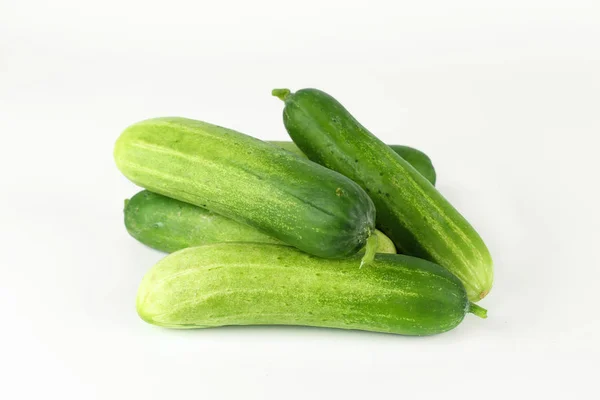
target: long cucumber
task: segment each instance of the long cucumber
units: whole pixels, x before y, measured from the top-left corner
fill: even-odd
[[[375,208],[370,198],[359,185],[342,175],[273,145],[232,130],[195,120],[173,117],[146,120],[130,126],[122,133],[115,146],[114,156],[118,167],[125,176],[138,185],[157,193],[207,209],[253,227],[266,234],[313,255],[328,258],[338,258],[354,255],[365,246],[375,229]],[[370,239],[365,261],[374,253],[376,240]]]
[[[364,268],[357,268],[358,257],[329,260],[311,256],[288,246],[245,243],[221,243],[184,249],[167,256],[152,268],[143,279],[137,294],[137,311],[143,320],[159,326],[182,329],[215,327],[229,325],[299,325],[362,330],[410,335],[429,335],[447,331],[457,326],[469,311],[484,318],[487,311],[468,301],[465,289],[459,279],[443,268],[427,261],[403,255],[377,254],[374,261]]]
[[[471,300],[476,301],[485,297],[492,287],[493,277],[493,263],[489,252],[481,237],[467,221],[435,188],[431,183],[420,174],[405,160],[361,125],[337,100],[322,91],[314,89],[305,89],[292,93],[287,89],[275,89],[272,94],[285,101],[283,117],[285,127],[295,143],[311,160],[345,175],[362,186],[375,203],[377,211],[377,225],[395,244],[399,252],[424,258],[445,267],[461,279]]]

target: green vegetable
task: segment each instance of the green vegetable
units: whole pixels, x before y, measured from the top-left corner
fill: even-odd
[[[389,147],[414,168],[433,185],[435,185],[437,175],[430,158],[424,153],[417,149],[408,146],[396,145],[389,145]]]
[[[227,242],[251,242],[285,244],[247,225],[232,220],[203,208],[144,190],[127,200],[124,211],[125,219],[125,225],[130,235],[142,243],[152,248],[170,253],[184,248],[214,243]],[[395,247],[389,238],[377,230],[378,242],[377,252],[386,253],[396,253]]]
[[[461,279],[471,300],[476,301],[484,298],[491,289],[493,278],[493,263],[488,250],[482,239],[466,220],[434,187],[406,161],[368,131],[335,99],[324,92],[314,89],[303,89],[293,94],[287,89],[274,90],[273,94],[285,101],[283,116],[285,127],[296,144],[310,159],[345,175],[361,185],[371,197],[377,208],[377,225],[396,245],[398,252],[430,260],[448,269]]]
[[[330,260],[311,256],[288,246],[251,243],[222,243],[185,249],[169,255],[153,267],[143,279],[137,294],[137,312],[148,323],[171,328],[204,328],[228,325],[300,325],[363,330],[411,335],[429,335],[447,331],[457,326],[468,311],[485,318],[487,311],[469,302],[463,285],[456,277],[442,267],[424,260],[402,255],[378,254],[372,263],[362,268],[357,267],[358,257]]]
[[[430,159],[426,154],[419,150],[408,146],[396,145],[389,145],[389,147],[410,164],[422,175],[434,185],[436,182],[436,172]],[[270,142],[282,148],[304,157],[306,157],[302,152],[293,142],[277,141],[272,141]]]
[[[116,143],[114,155],[117,166],[125,176],[138,185],[159,194],[202,207],[255,228],[266,234],[313,255],[328,258],[348,257],[355,254],[368,244],[369,250],[376,248],[376,235],[368,241],[374,231],[375,209],[370,197],[354,182],[338,173],[272,145],[238,132],[203,122],[183,118],[169,117],[143,121],[126,128]],[[364,262],[368,262],[371,251],[367,251]]]

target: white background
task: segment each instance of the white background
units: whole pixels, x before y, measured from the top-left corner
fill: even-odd
[[[581,1],[293,1],[66,1],[0,0],[0,313],[0,399],[127,399],[314,399],[443,398],[455,399],[538,398],[557,395],[578,399],[593,397],[599,356],[599,273],[598,157],[600,126],[600,5],[597,0]],[[281,102],[269,95],[273,87],[317,87],[337,97],[365,126],[388,142],[416,146],[430,155],[438,171],[439,189],[472,221],[485,239],[495,259],[496,279],[492,292],[481,304],[490,310],[487,321],[469,315],[455,331],[433,337],[421,338],[322,329],[266,327],[173,331],[147,325],[137,317],[133,303],[141,276],[163,255],[142,246],[127,235],[122,222],[123,199],[139,190],[118,173],[112,159],[113,142],[127,125],[149,117],[175,115],[199,119],[236,129],[263,139],[285,139]]]

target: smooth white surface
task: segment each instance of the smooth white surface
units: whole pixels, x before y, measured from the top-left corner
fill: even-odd
[[[0,399],[60,398],[65,399],[426,399],[441,396],[448,399],[544,398],[555,395],[578,399],[594,397],[599,353],[599,280],[598,150],[600,129],[600,4],[596,1],[309,1],[51,1],[0,1],[0,242],[3,250],[0,268]],[[458,329],[436,337],[421,338],[306,328],[230,328],[182,332],[157,328],[141,322],[134,310],[137,283],[162,254],[143,247],[127,235],[122,222],[123,200],[138,189],[119,174],[112,160],[112,144],[126,125],[152,116],[179,115],[217,123],[266,139],[286,139],[281,119],[282,103],[269,95],[273,87],[318,87],[334,95],[365,125],[387,142],[412,145],[428,152],[437,167],[440,190],[473,222],[488,244],[496,262],[496,282],[491,294],[481,304],[490,310],[487,321],[469,315]]]

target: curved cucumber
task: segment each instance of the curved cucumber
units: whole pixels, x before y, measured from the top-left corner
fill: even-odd
[[[485,318],[485,310],[469,302],[463,284],[447,270],[427,261],[403,255],[378,254],[370,265],[359,269],[356,265],[359,257],[331,260],[311,256],[288,246],[246,243],[223,243],[185,249],[169,255],[154,266],[143,279],[137,294],[137,312],[148,323],[171,328],[204,328],[228,325],[300,325],[363,330],[411,335],[429,335],[447,331],[457,326],[468,311]]]
[[[435,186],[436,180],[436,172],[430,158],[426,154],[419,150],[408,146],[396,145],[389,145],[389,147],[410,164],[423,176]],[[306,157],[302,152],[293,142],[279,141],[269,141],[277,146],[301,156]]]
[[[328,258],[346,257],[355,254],[364,247],[374,230],[375,208],[369,196],[354,182],[342,175],[270,144],[232,130],[195,120],[173,117],[146,120],[132,125],[121,134],[115,146],[114,156],[117,166],[125,176],[138,185],[157,193],[205,208],[251,226],[266,234],[313,255]],[[377,241],[369,240],[370,249],[374,250]]]
[[[152,248],[169,253],[189,247],[222,242],[248,242],[282,244],[284,243],[249,226],[230,219],[203,208],[199,207],[144,190],[126,201],[124,212],[125,225],[130,235],[142,243]],[[389,238],[378,230],[375,230],[378,237],[377,252],[384,253],[396,253],[395,247]]]
[[[347,176],[362,186],[376,204],[378,226],[395,244],[399,252],[424,258],[447,268],[461,279],[471,300],[476,301],[484,298],[491,289],[493,278],[493,264],[488,249],[479,235],[460,213],[422,176],[406,161],[368,131],[335,99],[324,92],[314,89],[304,89],[292,94],[286,89],[274,90],[273,94],[286,101],[283,116],[286,129],[296,144],[310,159]]]

